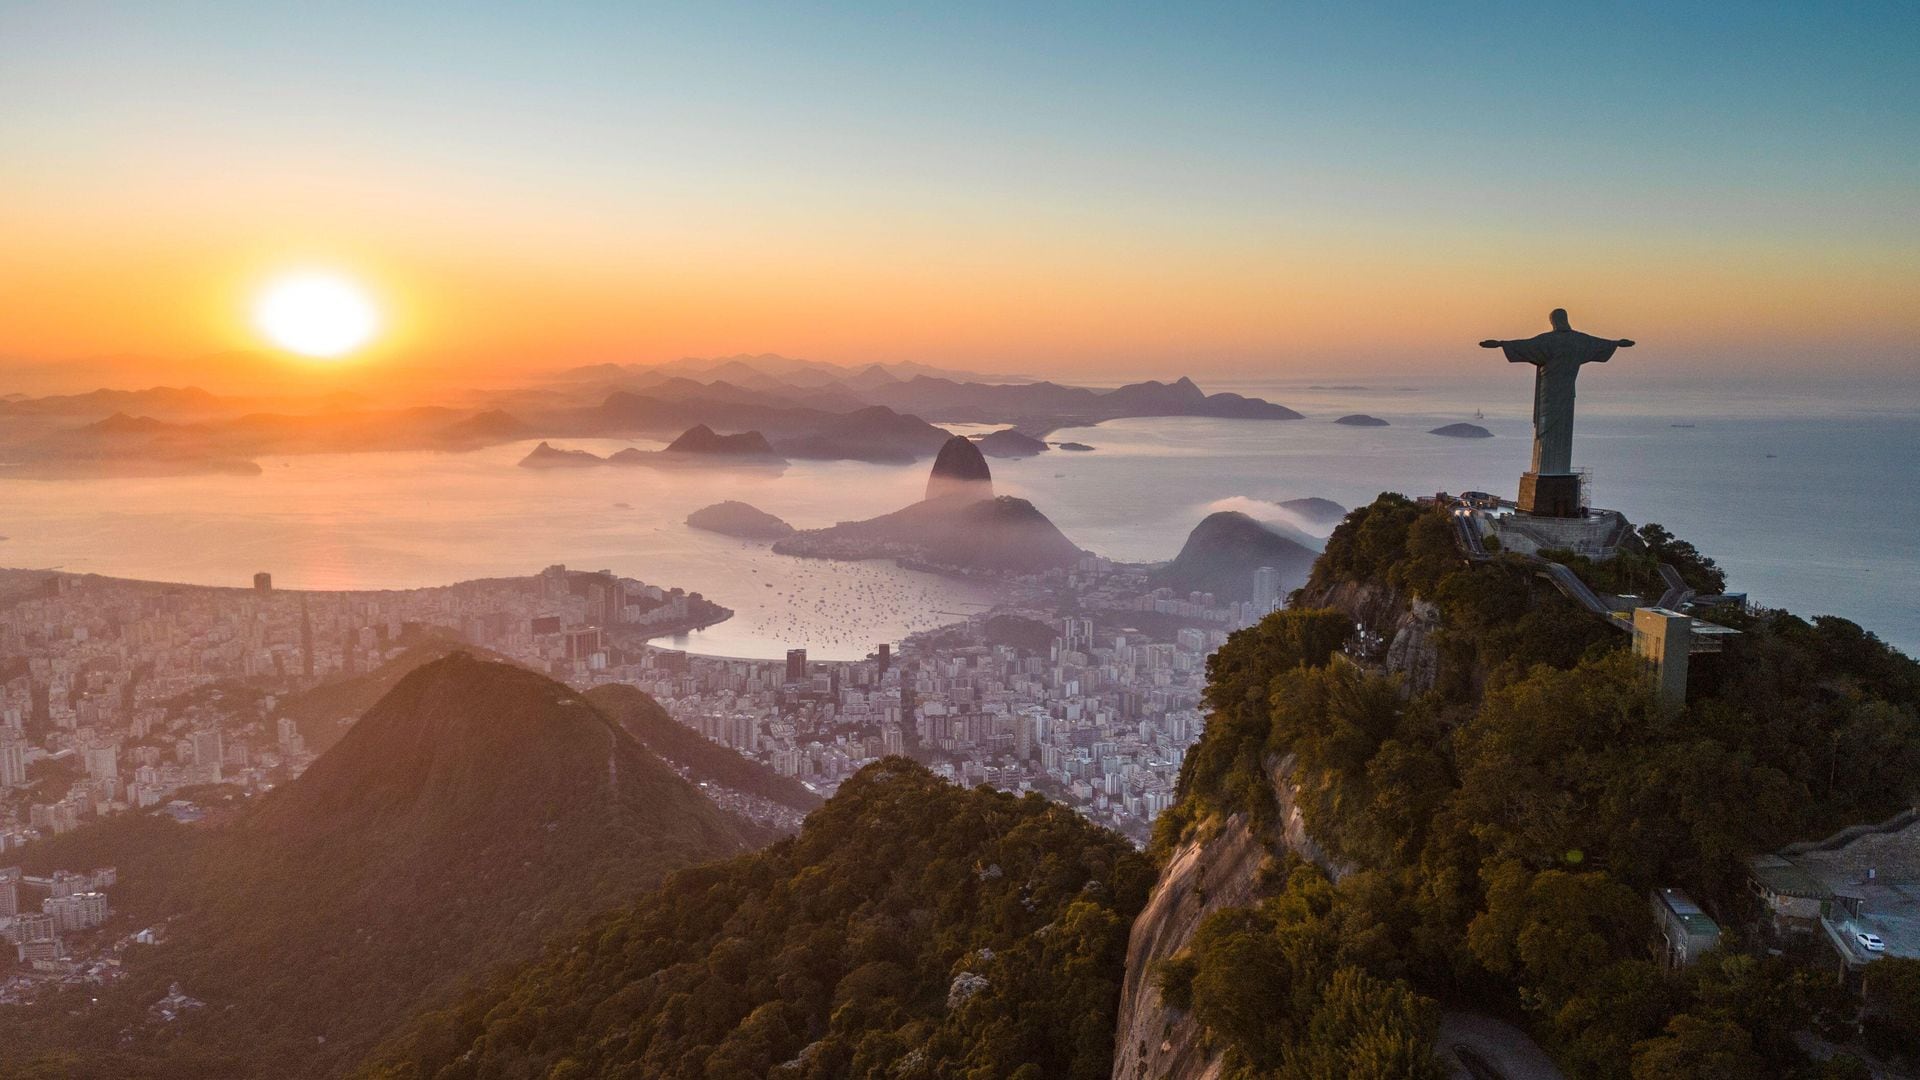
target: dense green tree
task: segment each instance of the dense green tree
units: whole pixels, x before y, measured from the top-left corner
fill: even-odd
[[[1673,1017],[1660,1037],[1639,1044],[1634,1050],[1631,1074],[1634,1080],[1749,1080],[1766,1072],[1768,1063],[1754,1050],[1749,1032],[1729,1019],[1684,1013]]]
[[[1251,909],[1217,914],[1192,951],[1162,967],[1167,1000],[1185,1004],[1253,1076],[1280,1069],[1290,1048],[1303,1055],[1316,998],[1298,997],[1302,982],[1324,988],[1333,971],[1351,966],[1376,980],[1410,979],[1421,990],[1522,1008],[1571,1076],[1750,1074],[1784,1079],[1809,1068],[1792,1035],[1811,1026],[1845,1035],[1848,1010],[1829,980],[1730,946],[1680,975],[1651,962],[1650,887],[1681,885],[1731,922],[1752,910],[1744,885],[1746,856],[1910,806],[1920,770],[1920,666],[1847,621],[1725,608],[1714,616],[1740,632],[1717,654],[1698,656],[1684,708],[1658,700],[1618,628],[1579,609],[1538,577],[1537,564],[1513,555],[1470,565],[1456,556],[1445,513],[1390,494],[1353,513],[1335,532],[1298,602],[1382,603],[1420,598],[1439,609],[1434,687],[1411,697],[1404,685],[1337,658],[1303,663],[1298,645],[1252,633],[1235,635],[1214,658],[1209,728],[1183,771],[1179,802],[1163,818],[1156,849],[1232,812],[1269,826],[1283,799],[1341,878],[1338,887],[1295,869],[1272,876],[1271,895]],[[1702,593],[1725,587],[1713,562],[1657,525],[1646,527],[1615,560],[1566,559],[1604,591],[1655,593],[1664,561]],[[1885,1046],[1903,1026],[1887,1007],[1870,1023]],[[1248,999],[1270,1023],[1258,1030]]]
[[[1896,1053],[1911,1057],[1920,1057],[1920,960],[1887,956],[1868,967],[1864,986],[1868,1010],[1868,1028],[1877,1043]]]
[[[1113,1026],[1129,926],[1151,883],[1151,867],[1120,838],[1045,798],[957,788],[905,759],[891,758],[862,770],[809,819],[799,835],[757,853],[687,871],[585,935],[558,946],[543,963],[510,972],[449,1010],[422,1018],[378,1054],[366,1074],[387,1077],[518,1077],[565,1067],[596,1076],[695,1078],[776,1077],[786,1080],[1032,1076],[1095,1080],[1111,1071]]]

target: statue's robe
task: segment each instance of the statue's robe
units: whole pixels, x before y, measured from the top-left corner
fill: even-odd
[[[1561,474],[1570,473],[1576,377],[1582,364],[1607,362],[1618,348],[1618,342],[1571,330],[1553,330],[1528,339],[1501,342],[1501,346],[1509,362],[1533,364],[1536,368],[1532,470],[1536,474]]]

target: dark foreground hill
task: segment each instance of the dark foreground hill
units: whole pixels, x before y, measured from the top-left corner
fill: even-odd
[[[148,895],[146,917],[167,916],[165,944],[129,956],[129,975],[88,1006],[64,994],[45,1004],[1,1053],[61,1047],[68,1075],[335,1076],[408,1015],[449,1002],[470,979],[501,963],[527,959],[553,934],[572,930],[655,885],[670,871],[748,848],[738,826],[631,736],[567,687],[524,669],[453,653],[407,675],[305,773],[217,831],[154,828],[148,819],[132,819],[154,847],[139,864],[142,874],[173,874],[169,888]],[[207,1005],[170,1024],[156,1023],[145,1012],[174,983]]]
[[[423,1018],[378,1053],[365,1075],[380,1077],[495,1076],[702,1078],[861,1078],[1012,1077],[1021,1080],[1106,1080],[1111,1064],[1111,1032],[1128,924],[1143,901],[1151,870],[1123,839],[1044,799],[952,786],[904,758],[890,758],[863,769],[791,839],[758,853],[682,873],[629,909],[447,1010]]]

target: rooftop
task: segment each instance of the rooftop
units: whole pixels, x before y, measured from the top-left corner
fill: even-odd
[[[1829,920],[1837,924],[1839,943],[1850,957],[1863,962],[1872,958],[1851,939],[1854,932],[1878,934],[1886,942],[1884,955],[1920,958],[1920,820],[1886,831],[1870,831],[1827,849],[1817,845],[1781,860],[1845,902]]]
[[[1753,878],[1766,889],[1776,894],[1822,900],[1832,899],[1833,893],[1822,882],[1800,867],[1777,855],[1761,855],[1748,860]]]

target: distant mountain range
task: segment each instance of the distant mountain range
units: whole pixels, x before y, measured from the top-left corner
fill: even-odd
[[[617,380],[665,375],[710,381],[721,380],[751,385],[755,380],[773,380],[796,386],[838,383],[859,387],[873,387],[924,376],[970,382],[997,380],[1008,382],[1030,382],[1035,380],[1019,375],[990,375],[955,369],[945,369],[914,362],[876,363],[859,367],[767,354],[741,354],[728,357],[706,358],[689,357],[654,365],[609,363],[569,368],[552,374],[552,380],[567,382]]]
[[[856,369],[772,356],[743,356],[654,366],[604,365],[571,369],[544,385],[482,394],[449,389],[445,399],[477,403],[380,409],[347,394],[305,401],[224,398],[197,388],[160,388],[0,400],[0,475],[37,476],[258,470],[251,460],[261,455],[378,450],[465,450],[526,439],[671,437],[701,426],[734,436],[757,431],[775,455],[796,459],[841,459],[904,465],[934,455],[950,435],[938,422],[1016,424],[1020,431],[989,436],[987,451],[1000,457],[1040,452],[1032,443],[1055,429],[1126,417],[1189,416],[1258,420],[1298,419],[1299,413],[1277,404],[1229,393],[1206,394],[1189,378],[1142,382],[1105,390],[1038,381],[986,381],[980,376],[911,364],[877,365]]]

